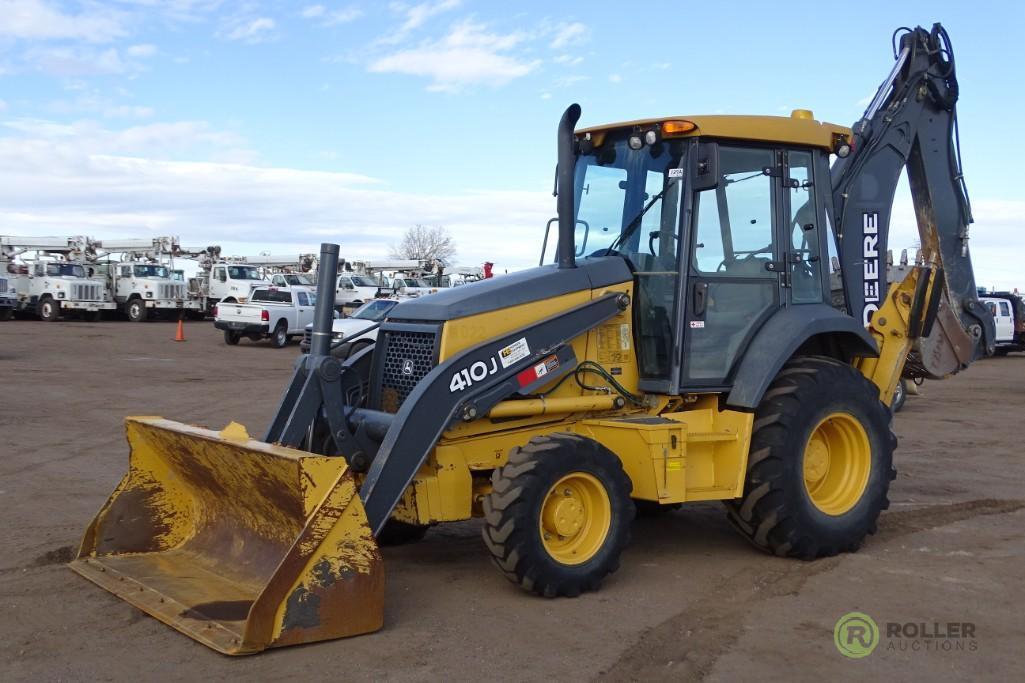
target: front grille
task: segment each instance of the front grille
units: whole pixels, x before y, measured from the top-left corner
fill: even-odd
[[[6,293],[8,290],[8,283],[6,279],[7,278],[0,278],[0,293]]]
[[[185,286],[182,284],[160,284],[158,290],[158,298],[163,299],[185,299]]]
[[[307,346],[311,345],[312,335],[312,330],[308,328],[304,330],[303,336],[302,343]]]
[[[380,366],[377,370],[378,385],[373,402],[381,411],[395,413],[422,378],[432,370],[436,362],[438,325],[419,325],[395,324],[381,327],[378,343],[382,351],[379,355],[375,354],[375,360],[379,359]]]
[[[84,301],[98,301],[102,300],[100,284],[74,284],[72,287],[72,299]]]

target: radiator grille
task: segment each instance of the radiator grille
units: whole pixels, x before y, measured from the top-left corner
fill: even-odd
[[[185,299],[185,284],[160,284],[158,290],[158,298],[163,299]]]
[[[384,345],[379,398],[380,409],[392,413],[396,412],[418,382],[432,370],[435,364],[437,331],[382,330]]]
[[[8,290],[8,283],[6,278],[0,277],[0,293],[6,293]]]
[[[72,299],[84,301],[102,301],[100,284],[74,284],[72,287]]]

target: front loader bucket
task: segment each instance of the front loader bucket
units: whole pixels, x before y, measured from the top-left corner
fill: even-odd
[[[272,647],[357,635],[378,630],[383,624],[383,566],[353,479],[343,458],[326,457],[251,440],[241,426],[233,424],[220,433],[158,418],[126,418],[126,431],[130,449],[129,471],[86,531],[73,570],[176,629],[224,654],[250,654]]]

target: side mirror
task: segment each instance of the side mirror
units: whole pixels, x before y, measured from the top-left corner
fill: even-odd
[[[718,186],[720,178],[718,144],[714,142],[699,142],[692,150],[689,164],[692,188],[697,191],[713,189]]]

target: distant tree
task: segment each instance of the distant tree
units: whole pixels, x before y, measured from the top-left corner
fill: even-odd
[[[393,258],[426,260],[450,262],[456,253],[456,244],[446,228],[442,226],[428,226],[421,224],[417,224],[407,230],[401,241],[397,244],[391,246],[390,251]]]

